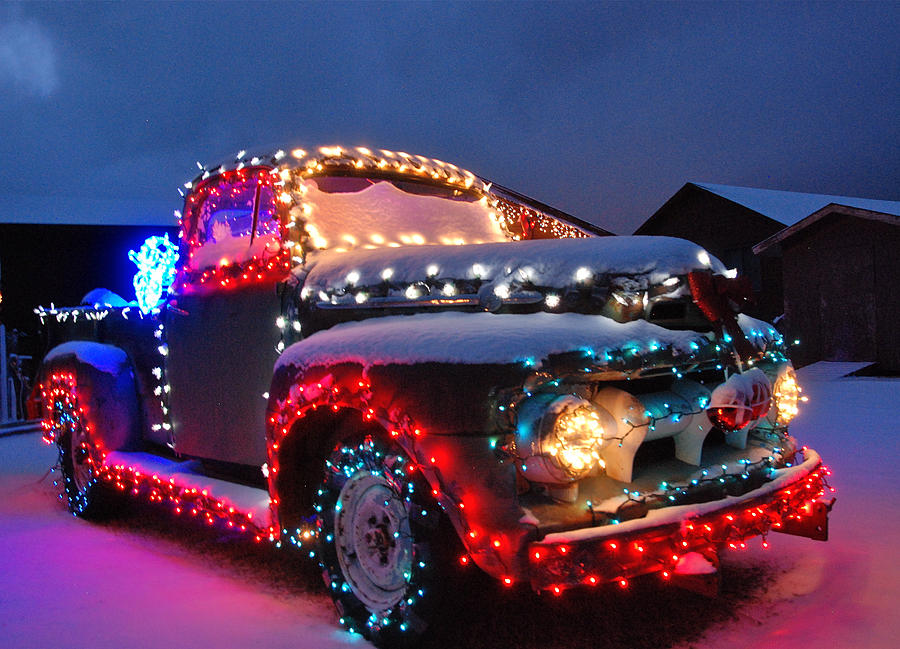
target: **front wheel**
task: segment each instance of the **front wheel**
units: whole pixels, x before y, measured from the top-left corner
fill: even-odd
[[[398,447],[371,435],[339,443],[325,463],[323,483],[318,491],[316,503],[320,563],[326,585],[330,590],[342,622],[350,630],[362,634],[380,646],[409,644],[424,632],[439,597],[435,575],[440,559],[435,556],[441,512],[434,504],[418,469]]]

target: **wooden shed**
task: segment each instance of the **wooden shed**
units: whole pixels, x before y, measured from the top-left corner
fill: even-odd
[[[776,249],[759,256],[753,252],[755,245],[798,223],[833,202],[874,211],[891,210],[896,202],[813,194],[705,183],[688,182],[636,230],[635,234],[675,236],[691,240],[703,246],[726,264],[751,280],[754,292],[755,304],[746,310],[750,314],[772,322],[784,313],[782,258]]]
[[[785,331],[800,338],[801,344],[791,353],[798,366],[819,360],[851,361],[875,361],[883,372],[900,372],[900,212],[900,202],[883,202],[882,212],[835,203],[829,204],[754,246],[753,251],[761,255],[776,255],[782,259],[784,278]]]

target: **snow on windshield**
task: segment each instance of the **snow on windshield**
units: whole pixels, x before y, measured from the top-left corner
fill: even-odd
[[[313,179],[303,182],[303,203],[293,209],[300,210],[295,216],[304,221],[314,247],[345,250],[360,247],[375,247],[434,244],[455,245],[506,241],[507,239],[486,200],[478,201],[455,200],[441,197],[409,193],[388,182],[376,182],[359,191],[334,193],[322,191]]]

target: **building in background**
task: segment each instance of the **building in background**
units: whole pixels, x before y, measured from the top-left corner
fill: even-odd
[[[803,343],[793,351],[793,357],[799,366],[822,359],[837,360],[875,361],[883,372],[900,372],[900,230],[900,203],[895,203],[891,212],[868,210],[832,203],[754,246],[754,253],[781,257],[784,276],[785,327],[789,333],[798,332]]]
[[[635,234],[676,236],[696,242],[750,279],[757,303],[746,312],[769,321],[778,320],[782,330],[803,342],[794,354],[798,366],[819,360],[878,361],[888,372],[900,369],[897,359],[898,349],[897,327],[887,324],[898,320],[896,285],[898,278],[898,221],[900,202],[688,182],[636,230]]]

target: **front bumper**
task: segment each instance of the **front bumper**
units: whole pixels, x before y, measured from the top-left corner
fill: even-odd
[[[804,448],[801,463],[778,470],[771,481],[742,495],[696,505],[679,505],[651,511],[645,517],[618,524],[549,534],[529,546],[529,577],[534,590],[552,590],[556,592],[568,587],[617,581],[624,587],[632,577],[658,571],[665,579],[681,570],[680,560],[689,553],[698,553],[714,562],[718,552],[723,547],[742,548],[750,537],[765,536],[771,531],[795,534],[821,540],[827,540],[827,516],[833,502],[825,499],[830,490],[826,481],[829,471],[815,451]]]

